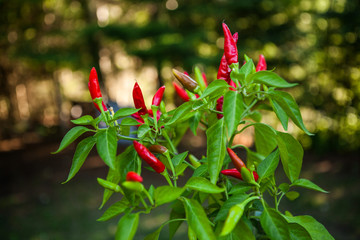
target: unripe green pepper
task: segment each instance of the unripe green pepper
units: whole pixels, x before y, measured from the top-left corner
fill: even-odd
[[[242,167],[241,170],[241,175],[244,181],[250,183],[254,181],[254,179],[252,175],[249,170],[245,167]]]
[[[112,191],[123,193],[120,186],[116,184],[100,178],[97,178],[98,183],[103,187]]]
[[[201,163],[199,161],[194,155],[190,154],[189,157],[189,159],[192,165],[196,168],[200,167],[201,165]]]
[[[203,78],[202,74],[199,68],[200,67],[195,67],[194,72],[195,70],[195,79],[196,81],[199,85],[201,90],[204,91],[206,88],[205,82]]]
[[[137,192],[142,192],[144,190],[144,186],[139,182],[128,181],[124,181],[121,185],[129,190]]]

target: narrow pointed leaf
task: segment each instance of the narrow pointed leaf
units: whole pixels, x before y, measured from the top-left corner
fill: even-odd
[[[115,112],[113,119],[118,119],[124,117],[129,116],[139,111],[141,109],[127,108],[122,108]]]
[[[226,189],[222,188],[221,188],[213,184],[208,180],[206,178],[200,177],[193,177],[189,179],[185,186],[186,187],[196,191],[198,191],[206,193],[220,193],[224,191]]]
[[[263,179],[273,175],[279,163],[279,150],[277,149],[269,155],[261,162],[259,164],[257,168],[257,172],[259,176],[260,179]]]
[[[294,216],[296,217],[285,216],[286,220],[290,223],[296,223],[300,225],[307,230],[307,231],[310,235],[312,240],[334,240],[334,239],[322,224],[317,221],[312,217],[307,215],[302,215],[304,216]]]
[[[117,141],[116,130],[114,127],[110,127],[106,129],[101,131],[96,134],[97,140],[96,146],[99,155],[105,163],[105,164],[109,166],[110,168],[115,169],[115,163],[117,147]]]
[[[210,224],[210,222],[203,208],[200,204],[200,203],[193,199],[182,198],[184,199],[182,199],[186,213],[186,217],[189,225],[196,234],[196,235],[199,239],[200,240],[216,240],[216,237],[214,233]]]
[[[159,206],[163,204],[171,202],[175,200],[179,197],[181,196],[181,195],[185,190],[184,188],[180,188],[168,186],[161,186],[157,188],[156,188],[154,193],[154,197],[156,206]]]
[[[262,155],[266,156],[268,155],[274,150],[277,145],[276,136],[276,132],[271,126],[261,123],[256,123],[254,124],[255,132],[255,141],[256,151]]]
[[[224,125],[224,117],[218,121],[206,131],[207,139],[207,152],[208,168],[210,177],[210,181],[214,184],[217,182],[219,174],[221,170],[225,155],[226,141]]]
[[[227,128],[227,132],[229,137],[233,134],[237,127],[241,119],[241,116],[244,110],[243,103],[242,95],[237,93],[236,91],[229,91],[225,94],[224,99],[223,110],[224,114],[225,122]]]
[[[321,192],[326,193],[328,193],[329,192],[325,190],[320,187],[314,183],[307,179],[297,179],[297,180],[293,182],[290,186],[292,187],[296,186],[305,188]]]
[[[229,86],[226,81],[222,80],[216,80],[212,82],[211,82],[200,97],[199,99],[202,99],[210,95],[215,92],[218,93],[220,93],[226,89],[230,87]]]
[[[113,217],[117,216],[122,213],[129,208],[129,202],[125,199],[127,198],[122,198],[121,200],[115,203],[109,207],[99,219],[96,220],[99,221],[106,221],[113,218]]]
[[[64,183],[68,182],[70,180],[74,177],[81,167],[86,159],[89,153],[95,144],[96,142],[96,140],[94,136],[92,136],[82,140],[77,146],[72,162],[71,168],[67,179]]]
[[[272,101],[270,98],[270,102],[273,110],[280,121],[285,131],[287,131],[288,127],[288,118],[289,118],[287,114],[286,113],[276,101]]]
[[[260,83],[270,87],[285,88],[289,88],[298,85],[297,83],[289,83],[285,80],[275,73],[271,71],[260,71],[255,73],[250,76],[252,82],[256,83]]]
[[[134,214],[130,213],[123,216],[118,223],[118,226],[117,231],[115,236],[115,240],[132,240],[134,237],[136,233],[138,227],[139,219],[139,213]]]
[[[277,132],[277,141],[280,153],[281,160],[285,173],[291,182],[293,182],[298,179],[301,170],[304,151],[300,143],[291,135],[287,133],[281,132]]]
[[[80,136],[84,133],[88,131],[90,131],[91,130],[87,128],[82,126],[77,126],[68,131],[62,140],[59,147],[57,151],[56,151],[51,154],[55,154],[58,153],[64,149]]]
[[[306,134],[310,135],[314,135],[308,131],[305,126],[298,106],[294,99],[289,93],[281,91],[269,91],[269,94],[272,100],[276,102],[299,128],[303,130]]]
[[[86,116],[83,116],[79,118],[72,120],[70,121],[73,123],[77,125],[93,125],[94,123],[94,119],[93,117],[89,115],[84,115]]]
[[[261,225],[263,228],[265,232],[270,238],[272,240],[288,240],[289,238],[289,234],[287,226],[287,221],[275,210],[270,208],[268,209],[264,209],[263,213],[261,214],[260,221]]]

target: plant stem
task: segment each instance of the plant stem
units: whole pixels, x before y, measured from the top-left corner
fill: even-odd
[[[164,137],[167,141],[169,143],[170,147],[174,154],[177,154],[177,151],[171,140],[168,135],[165,129],[162,131]]]
[[[153,206],[154,204],[152,197],[150,195],[146,189],[145,190],[145,187],[143,191],[149,200],[151,205]]]
[[[174,187],[173,183],[172,183],[166,170],[162,173],[161,173],[165,178],[170,186],[173,187]]]

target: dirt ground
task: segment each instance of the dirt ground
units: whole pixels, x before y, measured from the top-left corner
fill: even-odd
[[[56,150],[59,142],[57,138],[32,144],[28,144],[17,150],[5,151],[0,151],[0,176],[1,180],[0,211],[0,233],[1,239],[19,240],[28,239],[32,240],[83,239],[95,240],[112,239],[115,232],[118,218],[105,222],[96,222],[110,203],[116,201],[116,197],[102,210],[98,210],[102,197],[102,189],[97,183],[96,178],[101,177],[105,178],[107,169],[96,155],[96,151],[92,152],[79,173],[68,183],[63,185],[60,183],[66,179],[71,163],[74,145],[56,156],[49,153]],[[301,177],[310,179],[331,193],[327,194],[318,193],[308,190],[298,189],[301,194],[300,198],[292,202],[286,199],[280,210],[288,210],[295,215],[302,215],[309,214],[325,225],[335,239],[348,240],[360,239],[360,223],[359,212],[360,193],[359,174],[360,170],[359,161],[359,155],[355,153],[342,155],[329,154],[320,156],[313,153],[306,153]],[[169,206],[165,204],[163,208],[157,209],[149,215],[141,215],[140,224],[136,239],[142,239],[149,233],[156,230],[159,225],[168,219]],[[144,181],[159,184],[164,180],[155,173],[144,171]],[[184,225],[176,235],[178,239],[187,239]],[[162,231],[160,239],[168,239],[168,231],[166,227]],[[203,149],[189,149],[197,155],[201,155]]]

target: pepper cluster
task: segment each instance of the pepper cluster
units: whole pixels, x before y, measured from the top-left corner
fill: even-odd
[[[138,83],[136,82],[134,86],[132,96],[133,94],[133,100],[135,107],[135,108],[140,109],[137,113],[131,115],[140,123],[140,125],[144,123],[144,119],[141,117],[144,115],[149,114],[149,116],[153,118],[154,116],[152,109],[147,109],[145,103],[143,96],[142,91]],[[161,86],[157,91],[154,96],[152,100],[152,106],[159,107],[162,100],[165,89],[165,86]],[[159,120],[161,113],[160,111],[156,111],[156,116],[157,120]]]

